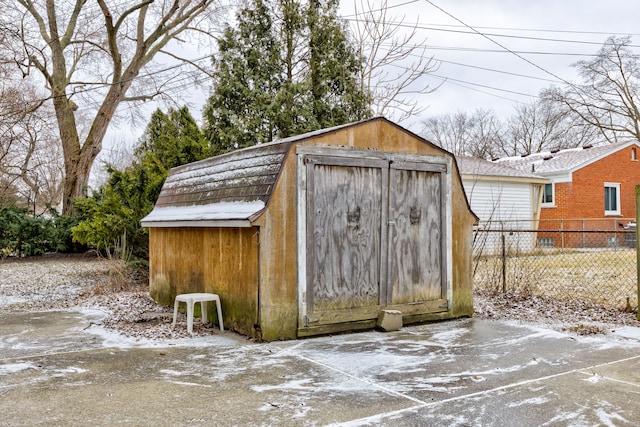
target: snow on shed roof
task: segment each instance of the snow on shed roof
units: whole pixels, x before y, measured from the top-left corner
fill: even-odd
[[[160,195],[156,203],[156,207],[202,205],[206,205],[224,202],[244,202],[261,201],[266,204],[270,196],[291,144],[281,143],[255,146],[250,149],[236,151],[178,167],[171,170],[164,184]]]
[[[524,171],[534,171],[538,174],[554,174],[574,171],[588,165],[617,151],[632,145],[638,145],[638,141],[626,141],[628,142],[615,143],[591,147],[588,146],[562,150],[555,152],[549,151],[522,156],[503,158],[495,161]]]
[[[215,222],[224,221],[229,225],[242,226],[250,225],[242,223],[265,208],[265,204],[262,200],[250,202],[222,202],[214,204],[204,205],[178,206],[158,207],[154,208],[152,212],[142,220],[143,226],[158,226],[158,224],[169,223],[175,227],[177,222],[181,225],[187,225],[194,221],[206,223],[208,225],[214,225]]]
[[[209,226],[218,221],[245,221],[265,208],[269,200],[291,144],[284,142],[260,145],[210,158],[171,169],[152,212],[142,220],[142,226],[166,226],[170,223],[183,225],[190,223],[200,222],[199,226]],[[238,223],[229,223],[234,226],[243,225]]]
[[[357,124],[351,123],[306,133],[274,142],[253,146],[171,169],[156,203],[156,208],[202,205],[207,205],[225,202],[248,202],[260,200],[266,205],[270,197],[291,145],[295,142],[334,131]]]

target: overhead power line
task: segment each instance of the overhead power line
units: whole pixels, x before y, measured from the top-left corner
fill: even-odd
[[[438,6],[430,0],[423,0],[443,13],[465,26],[477,34],[495,44],[504,50],[512,54],[531,65],[547,74],[564,83],[572,87],[575,86],[569,82],[565,79],[546,69],[542,67],[518,53],[512,50],[488,36],[472,27],[450,13]]]
[[[525,36],[507,34],[493,33],[481,33],[486,36],[524,40],[527,40],[539,42],[564,43],[571,44],[578,44],[599,46],[603,45],[601,41],[595,41],[577,40],[539,37]],[[478,35],[478,31],[471,31],[437,28],[433,26],[427,26],[423,24],[414,24],[394,23],[393,25],[400,28],[416,29],[423,30],[444,32],[460,34]],[[365,22],[357,18],[349,18],[344,20],[351,22]],[[640,45],[629,45],[629,47],[640,48]]]
[[[562,52],[534,51],[511,50],[497,49],[475,48],[455,46],[447,46],[425,45],[425,49],[435,50],[460,51],[486,53],[530,54],[533,55],[558,56],[566,56],[589,57],[596,57],[598,54],[590,53]]]
[[[484,67],[461,63],[450,61],[434,58],[434,61],[459,66],[476,69],[498,73],[503,74],[526,78],[536,80],[549,82],[554,83],[559,83],[559,81],[557,80],[538,77],[517,73],[500,70]]]
[[[593,31],[579,30],[557,29],[551,29],[507,27],[481,26],[474,26],[474,28],[484,30],[499,30],[503,31],[526,32],[557,33],[555,34],[572,34],[595,35],[603,35],[608,36],[612,35],[627,36],[640,36],[640,33],[623,32],[615,31]],[[465,28],[467,27],[463,25],[431,23],[425,23],[421,25],[436,27]]]
[[[390,6],[388,6],[385,8],[381,8],[370,10],[368,10],[364,13],[372,13],[389,10],[392,9],[408,5],[422,1],[420,0],[411,0],[406,2]],[[352,13],[354,14],[344,15],[343,18],[354,17],[360,15],[357,13]]]
[[[433,77],[440,79],[444,82],[452,84],[466,89],[484,94],[490,96],[498,98],[516,103],[525,105],[527,103],[514,99],[510,98],[473,87],[473,86],[477,84],[470,82],[465,82],[461,80],[454,81],[450,78],[439,76],[434,75]],[[537,98],[537,96],[533,95],[526,95],[533,98]],[[489,89],[494,89],[493,87]]]

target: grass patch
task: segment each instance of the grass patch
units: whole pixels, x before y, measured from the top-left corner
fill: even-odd
[[[504,265],[504,283],[503,279],[503,259],[498,256],[475,258],[474,285],[478,291],[489,293],[501,293],[504,286],[508,292],[531,296],[540,295],[560,300],[571,300],[580,299],[595,304],[622,309],[627,306],[627,297],[634,308],[638,306],[637,292],[636,253],[635,249],[618,248],[614,249],[592,249],[550,252],[531,254],[517,254],[506,257]]]

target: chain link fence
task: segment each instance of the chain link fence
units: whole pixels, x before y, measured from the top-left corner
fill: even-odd
[[[474,253],[473,274],[476,293],[510,293],[522,295],[537,295],[564,301],[577,300],[612,308],[631,311],[638,307],[637,269],[635,221],[631,218],[613,220],[591,219],[537,221],[481,222],[474,233]]]

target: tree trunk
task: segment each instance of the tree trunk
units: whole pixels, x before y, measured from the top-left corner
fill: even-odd
[[[63,194],[63,214],[74,215],[73,203],[74,199],[86,196],[90,174],[93,164],[102,149],[102,142],[117,107],[122,100],[133,79],[137,74],[137,70],[125,74],[124,82],[111,87],[93,122],[89,132],[81,147],[77,133],[74,120],[72,129],[64,129],[67,124],[58,119],[65,160],[65,178]]]

